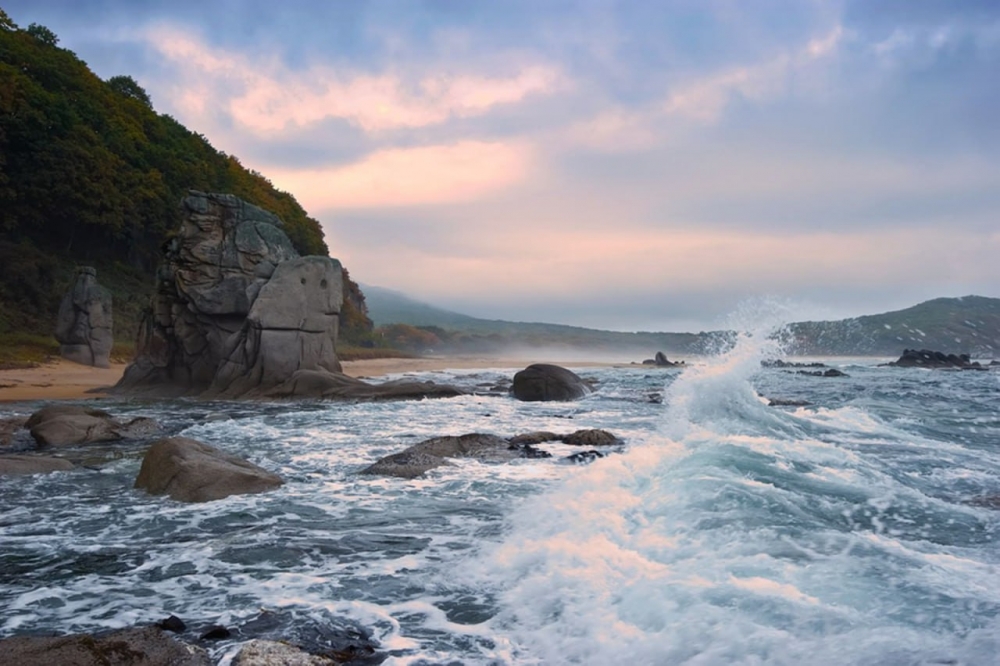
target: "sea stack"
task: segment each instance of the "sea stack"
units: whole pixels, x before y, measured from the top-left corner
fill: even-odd
[[[112,298],[110,292],[97,282],[96,269],[89,267],[79,267],[77,271],[75,280],[61,301],[54,335],[60,344],[60,353],[63,358],[77,363],[104,368],[109,367],[109,358],[113,342],[112,323]]]

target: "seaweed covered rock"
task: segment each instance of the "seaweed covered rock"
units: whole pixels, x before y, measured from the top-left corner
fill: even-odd
[[[589,393],[590,389],[580,377],[571,371],[560,366],[549,364],[533,364],[515,374],[510,392],[512,396],[519,400],[526,401],[565,401],[578,399]]]
[[[97,282],[95,269],[91,267],[79,267],[75,280],[61,301],[56,321],[55,336],[60,345],[60,355],[68,360],[85,365],[107,368],[113,343],[112,300],[111,293]]]

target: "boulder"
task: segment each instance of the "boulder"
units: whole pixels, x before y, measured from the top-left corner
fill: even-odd
[[[350,400],[380,400],[433,398],[452,397],[466,394],[463,390],[453,386],[426,381],[394,380],[376,384],[371,384],[338,372],[311,370],[298,370],[286,381],[265,393],[264,398],[316,398]]]
[[[571,371],[560,366],[549,364],[533,364],[515,374],[510,392],[512,396],[519,400],[526,401],[565,401],[578,399],[589,393],[590,389],[580,377]]]
[[[208,394],[223,397],[242,397],[266,391],[284,382],[300,369],[340,372],[341,367],[335,351],[340,310],[343,299],[343,270],[338,260],[317,256],[286,260],[276,267],[271,277],[261,288],[239,332],[229,339],[222,351],[222,359]]]
[[[18,432],[23,429],[27,419],[23,417],[7,417],[5,418],[0,418],[0,447],[7,447],[13,444]]]
[[[112,329],[112,300],[110,292],[97,283],[95,268],[80,266],[77,270],[76,279],[62,299],[57,316],[55,336],[60,345],[60,353],[63,358],[77,363],[104,368],[109,367],[109,358],[113,342]]]
[[[558,441],[577,446],[605,446],[620,445],[624,442],[608,431],[596,429],[587,429],[564,435],[543,431],[527,433],[508,438],[489,434],[475,433],[458,436],[447,436],[431,438],[414,445],[401,452],[384,457],[359,472],[360,474],[393,476],[408,479],[417,477],[432,469],[449,464],[448,458],[473,458],[483,462],[502,463],[521,458],[536,459],[551,458],[551,454],[533,445],[551,441]]]
[[[39,446],[67,446],[97,442],[146,437],[158,432],[159,426],[154,420],[142,417],[126,422],[117,421],[106,411],[73,405],[51,405],[36,412],[28,419],[25,425]]]
[[[5,454],[0,456],[0,476],[27,475],[69,470],[74,468],[73,464],[67,460],[60,458],[32,455]]]
[[[118,391],[141,391],[165,396],[198,394],[211,386],[221,363],[233,349],[228,339],[241,331],[254,301],[279,264],[298,255],[277,216],[230,195],[193,192],[182,201],[182,221],[179,229],[164,246],[164,259],[159,268],[150,310],[140,326],[136,357],[116,387]]]
[[[200,648],[177,641],[156,627],[144,627],[119,630],[100,634],[79,634],[49,637],[29,636],[17,636],[0,640],[0,661],[7,664],[22,666],[210,666],[211,662],[206,652]]]
[[[968,354],[948,354],[938,351],[905,349],[897,361],[888,363],[889,366],[904,367],[915,367],[937,369],[946,368],[976,370],[983,370],[989,368],[977,362],[973,362]]]
[[[521,456],[517,447],[511,447],[507,439],[488,434],[474,433],[458,436],[447,436],[432,438],[412,446],[399,453],[384,457],[360,472],[361,474],[393,476],[403,478],[415,478],[434,468],[448,464],[447,458],[472,458],[492,462],[505,462]]]
[[[228,454],[206,444],[185,437],[173,437],[155,442],[146,453],[134,486],[155,495],[167,494],[173,499],[185,502],[201,502],[219,499],[236,494],[258,493],[274,489],[283,484],[283,480],[277,475],[234,455]]]

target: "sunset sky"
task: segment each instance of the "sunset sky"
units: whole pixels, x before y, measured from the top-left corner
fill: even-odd
[[[624,330],[699,330],[719,327],[748,298],[768,295],[789,303],[793,319],[836,318],[899,309],[936,296],[1000,295],[1000,2],[780,0],[575,2],[541,0],[334,2],[0,0],[17,25],[45,24],[103,78],[130,74],[149,92],[155,106],[292,193],[324,227],[330,249],[360,282],[391,288],[440,306],[482,317],[554,322]]]

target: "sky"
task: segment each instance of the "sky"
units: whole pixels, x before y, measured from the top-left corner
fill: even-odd
[[[993,0],[662,0],[655,1],[467,0],[381,1],[0,0],[17,25],[45,24],[101,77],[129,74],[147,90],[155,105],[294,196],[323,225],[328,245],[357,281],[398,290],[432,304],[480,317],[573,324],[615,330],[694,331],[716,329],[763,297],[782,304],[792,319],[833,319],[900,309],[931,298],[974,294],[1000,298],[1000,3]]]

